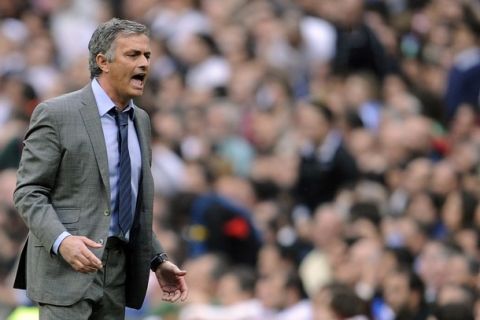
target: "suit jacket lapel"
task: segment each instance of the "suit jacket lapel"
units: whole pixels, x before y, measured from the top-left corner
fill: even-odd
[[[134,122],[140,146],[142,163],[142,176],[145,176],[145,170],[148,170],[150,166],[149,162],[148,149],[146,134],[145,130],[146,130],[145,126],[146,125],[141,123],[139,111],[135,113]],[[143,185],[143,179],[141,179]]]
[[[90,139],[103,183],[106,189],[106,194],[110,195],[109,175],[108,164],[105,141],[98,108],[90,85],[88,85],[82,89],[82,95],[83,97],[82,102],[83,106],[80,111],[85,127]]]
[[[142,217],[139,216],[148,200],[146,196],[146,191],[149,190],[147,184],[148,171],[150,167],[148,153],[149,147],[147,143],[146,128],[145,121],[141,116],[140,112],[135,112],[134,123],[139,142],[141,154],[141,160],[142,164],[141,173],[139,184],[135,217],[130,236],[130,242],[135,243],[138,236],[139,229],[141,224]]]

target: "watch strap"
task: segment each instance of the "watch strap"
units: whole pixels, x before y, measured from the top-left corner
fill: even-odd
[[[168,257],[166,253],[161,253],[156,255],[155,255],[150,264],[150,268],[154,273],[160,265],[166,261],[168,261]]]

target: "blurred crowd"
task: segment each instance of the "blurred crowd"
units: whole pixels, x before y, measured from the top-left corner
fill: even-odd
[[[338,320],[342,319],[407,320],[480,320],[480,160],[480,46],[480,1],[474,0],[54,0],[0,0],[0,319],[16,308],[31,304],[22,292],[11,289],[12,272],[27,232],[12,203],[15,175],[30,114],[40,101],[81,88],[89,83],[87,43],[97,24],[115,16],[142,22],[151,28],[152,54],[148,89],[137,103],[151,115],[153,135],[153,170],[156,192],[154,211],[155,232],[172,259],[187,269],[190,299],[182,305],[162,304],[157,286],[151,286],[141,311],[127,310],[128,319],[233,320]]]

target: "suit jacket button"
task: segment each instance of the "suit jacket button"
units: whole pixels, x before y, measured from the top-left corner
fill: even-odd
[[[106,216],[109,216],[110,214],[110,212],[107,208],[104,212],[105,217]]]
[[[104,240],[103,239],[99,239],[98,242],[99,244],[103,245],[104,244]]]

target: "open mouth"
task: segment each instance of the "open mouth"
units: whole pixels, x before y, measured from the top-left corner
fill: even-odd
[[[139,87],[143,87],[144,81],[145,81],[146,75],[145,73],[141,73],[137,74],[136,73],[133,77],[132,75],[132,81],[135,86]]]

